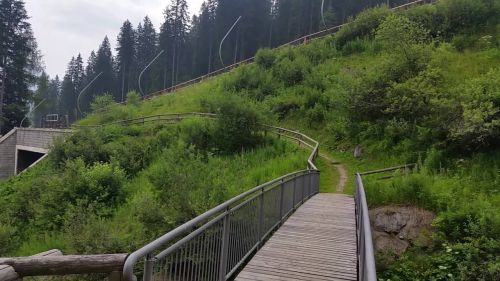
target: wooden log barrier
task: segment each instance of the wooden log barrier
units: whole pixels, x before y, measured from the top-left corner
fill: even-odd
[[[51,250],[33,256],[25,257],[0,258],[0,281],[17,281],[22,280],[22,277],[33,276],[68,275],[75,274],[108,273],[111,280],[121,280],[121,274],[127,254],[88,255],[71,255],[63,256],[61,250]]]
[[[7,259],[1,258],[0,259],[0,281],[9,281],[20,280],[22,279],[12,266],[6,264],[2,264],[2,261]],[[59,250],[55,249],[37,254],[31,257],[37,257],[56,256],[62,256],[62,252]]]

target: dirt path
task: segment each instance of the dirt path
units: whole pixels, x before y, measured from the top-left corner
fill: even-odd
[[[340,193],[343,193],[346,183],[348,179],[348,173],[344,165],[343,166],[340,162],[333,159],[327,155],[320,153],[320,157],[324,158],[326,160],[331,164],[334,165],[339,175],[339,180],[337,184],[336,191]]]

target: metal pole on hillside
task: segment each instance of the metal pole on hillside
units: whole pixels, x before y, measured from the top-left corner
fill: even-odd
[[[3,124],[3,100],[5,88],[4,85],[4,71],[3,67],[0,67],[0,136]]]
[[[46,99],[45,97],[42,101],[31,110],[27,113],[21,121],[20,123],[20,127],[22,128],[24,120],[26,119],[28,115],[35,111],[38,107],[46,101]]]
[[[324,8],[325,0],[322,0],[321,9],[321,16],[323,24],[326,30],[327,27],[326,22],[324,16]]]
[[[219,55],[222,66],[223,68],[224,66],[224,65],[222,57],[222,46],[225,40],[229,35],[240,20],[241,20],[242,16],[239,16],[238,18],[231,27],[223,38],[220,43],[219,50]]]
[[[98,79],[102,74],[104,72],[100,72],[87,86],[83,89],[82,90],[79,94],[77,98],[77,106],[78,112],[82,115],[83,115],[81,110],[80,107],[80,98],[83,93]]]
[[[145,96],[143,90],[142,91],[141,81],[142,76],[147,69],[164,53],[164,50],[161,50],[161,52],[145,67],[141,72],[138,78],[138,82],[139,90],[141,94],[142,98],[143,97]]]

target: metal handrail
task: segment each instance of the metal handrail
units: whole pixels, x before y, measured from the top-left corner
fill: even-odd
[[[186,118],[195,117],[209,118],[210,119],[217,118],[217,114],[212,113],[192,112],[187,112],[183,113],[170,113],[147,116],[128,119],[116,121],[99,125],[73,125],[74,128],[89,128],[87,127],[96,128],[112,125],[125,125],[142,124],[150,122],[177,122]],[[300,132],[280,127],[264,124],[260,124],[260,126],[266,129],[274,130],[276,134],[298,141],[300,145],[301,143],[311,148],[312,152],[308,158],[307,165],[308,163],[308,169],[318,170],[313,160],[319,155],[319,142]]]
[[[362,176],[375,174],[387,172],[394,171],[402,169],[406,169],[405,170],[410,168],[413,167],[418,169],[418,164],[416,163],[410,163],[412,164],[407,164],[393,167],[375,170],[359,173]]]
[[[355,179],[356,191],[355,197],[356,213],[358,260],[358,281],[377,281],[373,244],[369,214],[365,192],[360,172],[359,174],[358,172]]]
[[[191,220],[178,227],[134,252],[128,256],[123,269],[123,278],[130,281],[135,280],[134,268],[141,258],[146,257],[144,271],[144,280],[152,280],[154,274],[190,274],[196,275],[193,271],[199,271],[199,277],[209,270],[213,280],[223,281],[233,276],[246,260],[264,241],[295,209],[312,196],[319,192],[319,172],[313,162],[319,152],[319,143],[305,134],[284,128],[261,124],[264,129],[271,130],[280,136],[295,140],[313,149],[308,159],[308,169],[291,173],[267,182],[239,195]],[[75,126],[76,128],[89,127],[100,127],[111,125],[143,124],[147,122],[177,122],[193,116],[214,119],[217,115],[209,113],[189,112],[155,115],[123,120],[95,126]],[[209,252],[201,240],[207,238],[207,234],[210,239],[209,244],[211,248]],[[193,260],[204,254],[204,258],[196,265]],[[217,262],[209,261],[208,254],[216,256]],[[166,266],[155,271],[155,266]],[[253,234],[241,233],[243,229]],[[255,221],[256,213],[260,217]]]

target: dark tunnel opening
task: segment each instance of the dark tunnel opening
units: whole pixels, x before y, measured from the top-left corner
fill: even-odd
[[[17,165],[16,170],[18,174],[30,166],[46,154],[43,153],[24,150],[18,150],[17,153]]]

